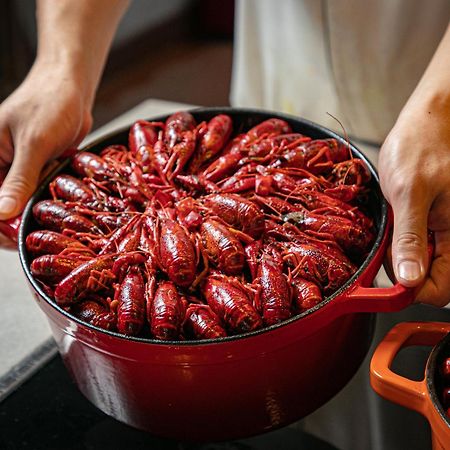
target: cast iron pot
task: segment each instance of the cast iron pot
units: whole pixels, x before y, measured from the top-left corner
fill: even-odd
[[[157,435],[180,439],[206,440],[221,440],[253,435],[291,423],[312,412],[331,398],[351,379],[368,351],[372,338],[376,315],[370,313],[400,310],[412,302],[415,293],[398,285],[388,288],[372,288],[372,282],[381,265],[387,245],[391,219],[386,202],[381,194],[375,169],[358,149],[351,145],[352,155],[364,159],[372,174],[370,208],[376,223],[377,235],[373,248],[355,275],[337,292],[312,309],[283,323],[244,335],[199,342],[163,342],[150,339],[127,337],[83,323],[59,307],[46,295],[32,276],[29,269],[31,260],[25,248],[25,237],[38,227],[32,216],[32,205],[48,196],[47,185],[56,174],[69,168],[68,160],[62,163],[42,184],[25,207],[19,232],[18,243],[21,262],[35,298],[47,317],[61,355],[77,386],[90,401],[107,414],[125,423]],[[220,113],[229,114],[233,120],[235,133],[246,130],[269,117],[278,117],[290,123],[294,131],[316,138],[335,138],[345,143],[344,139],[327,129],[305,120],[282,114],[258,110],[223,108],[207,108],[190,111],[198,121],[207,120]],[[111,144],[127,144],[128,127],[100,139],[83,149],[96,152]],[[150,119],[157,121],[165,120],[167,115]]]
[[[439,398],[439,393],[442,386],[439,376],[439,368],[444,360],[450,353],[450,323],[438,322],[409,322],[396,325],[386,336],[378,346],[373,355],[370,369],[371,385],[376,392],[387,399],[420,413],[429,421],[432,431],[432,444],[434,450],[441,450],[450,449],[450,420],[446,415]],[[430,345],[434,346],[428,359],[423,380],[419,381],[414,381],[393,372],[390,368],[394,359],[402,348],[413,345],[418,346]]]

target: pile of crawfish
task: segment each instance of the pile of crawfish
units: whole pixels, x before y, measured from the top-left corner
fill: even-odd
[[[27,251],[32,255],[31,272],[57,304],[78,318],[97,327],[129,335],[145,336],[163,340],[211,339],[248,332],[278,323],[315,306],[345,283],[353,274],[370,249],[374,236],[373,220],[361,208],[367,195],[370,173],[362,160],[352,157],[348,146],[334,139],[316,139],[294,132],[285,120],[270,118],[245,132],[238,130],[233,134],[233,119],[223,113],[198,124],[189,112],[177,112],[163,122],[138,121],[130,128],[128,145],[110,145],[97,155],[83,150],[71,158],[72,174],[57,175],[49,185],[51,199],[40,201],[33,208],[34,218],[43,229],[30,233],[26,240]]]

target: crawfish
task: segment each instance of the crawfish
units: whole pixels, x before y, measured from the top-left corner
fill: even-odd
[[[74,305],[71,310],[74,315],[84,322],[90,323],[94,326],[107,330],[113,331],[116,329],[117,321],[116,315],[103,305],[94,300],[86,300]]]
[[[115,261],[117,258],[117,254],[109,254],[94,258],[80,265],[71,272],[56,286],[54,294],[56,302],[61,306],[67,306],[74,303],[83,295],[88,292],[94,292],[100,290],[109,286],[115,278],[114,274],[111,270]]]
[[[368,248],[373,239],[373,235],[370,230],[365,230],[359,225],[344,217],[334,216],[331,215],[323,216],[319,214],[312,213],[305,209],[284,215],[284,220],[289,220],[294,222],[301,230],[311,230],[315,232],[324,233],[333,236],[337,243],[346,251],[358,254],[364,254]]]
[[[307,244],[287,243],[279,243],[285,250],[283,256],[288,265],[294,267],[292,274],[316,283],[322,288],[325,294],[330,294],[340,287],[356,272],[357,268],[342,254],[341,258],[337,258],[334,254],[324,251],[324,249],[312,243]]]
[[[371,230],[373,227],[373,221],[357,208],[343,201],[328,195],[319,191],[308,191],[304,190],[296,199],[304,205],[311,211],[326,215],[333,215],[346,217],[362,226],[363,228]]]
[[[232,140],[230,144],[224,150],[219,158],[215,160],[204,170],[202,174],[205,179],[212,182],[218,182],[231,173],[236,169],[243,156],[243,152],[241,150],[241,145],[247,135],[244,134],[240,134]]]
[[[145,291],[143,278],[139,267],[135,266],[130,266],[123,280],[117,288],[114,300],[118,301],[117,312],[118,319],[117,326],[118,331],[127,335],[137,335],[141,330],[144,324],[145,314]]]
[[[96,204],[96,197],[93,191],[82,181],[70,175],[59,175],[50,183],[49,188],[54,200],[61,199],[70,202],[78,202],[82,204],[86,204],[90,206]]]
[[[316,139],[301,145],[298,149],[304,156],[306,164],[305,168],[314,174],[321,174],[330,172],[334,165],[334,164],[345,160],[350,157],[350,152],[348,146],[341,143],[333,138],[320,140]]]
[[[310,309],[320,303],[323,299],[319,286],[315,283],[311,281],[299,277],[295,277],[292,282],[294,294],[294,300],[296,309],[300,312]]]
[[[257,281],[261,287],[260,297],[261,309],[263,318],[265,325],[269,326],[283,321],[287,319],[291,316],[291,310],[292,296],[290,287],[280,265],[275,262],[276,261],[265,252],[259,264]]]
[[[248,152],[248,157],[252,159],[256,158],[258,159],[265,160],[267,156],[273,155],[275,158],[280,151],[286,148],[291,148],[299,145],[303,143],[311,141],[311,138],[298,133],[285,134],[271,135],[271,136],[249,145]]]
[[[137,120],[132,126],[129,133],[128,140],[130,152],[139,162],[144,172],[148,172],[152,164],[152,149],[158,139],[158,128],[163,128],[164,124],[162,123],[148,122],[144,120]]]
[[[196,151],[190,163],[188,173],[195,174],[203,164],[217,155],[227,142],[232,132],[232,119],[227,115],[221,114],[212,118],[208,123],[206,132],[201,135]]]
[[[30,267],[31,273],[36,277],[46,282],[55,283],[59,283],[62,279],[68,275],[77,267],[86,261],[93,258],[89,257],[85,257],[83,258],[78,255],[77,257],[71,256],[64,256],[52,254],[47,254],[34,259]]]
[[[366,186],[372,177],[365,163],[360,158],[352,158],[352,159],[335,164],[329,178],[328,178],[336,187],[324,190],[325,194],[330,195],[346,202],[351,202],[367,190]]]
[[[265,135],[274,135],[291,133],[292,130],[290,125],[285,121],[281,119],[275,118],[270,118],[260,123],[252,128],[246,133],[246,137],[243,142],[244,146],[254,142],[256,139],[260,138]]]
[[[192,336],[197,339],[215,339],[227,336],[225,329],[221,325],[219,317],[214,312],[209,305],[191,304],[187,309],[185,317],[184,326],[185,331],[188,336]]]
[[[251,201],[234,194],[215,194],[204,197],[204,206],[214,214],[222,219],[230,225],[236,227],[252,237],[256,239],[260,237],[264,231],[265,224],[264,215],[260,209]]]
[[[174,146],[182,140],[183,133],[187,131],[193,131],[196,127],[196,122],[193,116],[188,112],[181,111],[173,114],[169,116],[165,123],[164,140],[171,151]]]
[[[197,131],[195,130],[187,130],[182,133],[181,137],[178,142],[174,145],[172,149],[172,153],[164,169],[164,173],[169,180],[177,176],[184,167],[194,152],[196,147]]]
[[[80,176],[92,178],[99,181],[108,181],[115,178],[116,174],[113,168],[108,164],[104,158],[95,154],[88,152],[80,152],[72,157],[71,164],[74,169]]]
[[[182,226],[172,219],[162,218],[159,234],[159,239],[155,240],[159,243],[159,261],[163,270],[166,272],[170,280],[179,286],[186,287],[190,286],[195,279],[197,262],[196,252],[193,244],[189,236]]]
[[[63,202],[48,200],[44,200],[37,203],[33,207],[33,215],[37,222],[51,230],[58,231],[62,231],[67,228],[80,232],[95,231],[99,232],[99,230],[93,222],[79,214],[72,208],[67,207]]]
[[[47,254],[58,254],[64,251],[70,250],[74,253],[89,255],[93,255],[94,252],[74,238],[49,230],[38,230],[29,234],[26,239],[26,250],[36,256]]]
[[[220,274],[212,274],[207,279],[203,291],[206,301],[211,308],[226,324],[231,331],[241,333],[256,330],[262,326],[262,320],[252,303],[246,291],[241,283],[235,278],[228,277]]]
[[[177,339],[180,333],[185,314],[185,308],[174,283],[167,281],[161,283],[157,289],[150,307],[150,326],[153,336],[162,340],[170,340]]]
[[[227,227],[216,220],[209,219],[203,222],[200,229],[204,248],[210,260],[223,272],[229,275],[237,275],[241,273],[243,269],[245,257],[244,250],[240,242]]]

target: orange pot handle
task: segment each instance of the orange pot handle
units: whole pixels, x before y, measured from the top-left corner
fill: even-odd
[[[418,412],[428,417],[428,398],[425,377],[420,381],[414,381],[393,372],[390,368],[395,357],[403,347],[418,345],[436,345],[450,330],[450,323],[438,322],[406,322],[395,325],[377,347],[372,357],[370,368],[370,379],[372,387],[379,395],[391,401]]]

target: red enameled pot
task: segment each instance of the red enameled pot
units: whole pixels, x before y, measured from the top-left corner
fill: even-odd
[[[391,219],[386,202],[382,196],[375,169],[358,149],[351,145],[353,155],[364,160],[372,173],[370,207],[378,232],[373,248],[355,275],[337,292],[312,309],[283,323],[244,335],[199,342],[163,342],[150,339],[127,337],[82,323],[59,307],[44,293],[29,271],[30,259],[25,247],[25,237],[38,227],[32,216],[32,208],[35,203],[48,196],[47,184],[58,172],[69,169],[68,160],[62,164],[42,184],[27,204],[19,231],[18,242],[21,262],[37,302],[47,316],[57,345],[67,367],[79,389],[90,401],[107,414],[125,423],[154,434],[179,439],[206,440],[221,440],[253,435],[291,423],[314,411],[338,392],[353,376],[368,351],[372,338],[376,312],[400,310],[412,302],[415,293],[397,284],[391,288],[371,288],[372,282],[382,263],[387,246]],[[220,113],[229,114],[233,120],[235,133],[246,130],[269,117],[278,117],[290,123],[294,131],[316,138],[334,138],[346,143],[342,137],[327,129],[296,117],[259,110],[224,108],[207,108],[190,111],[198,121],[207,120]],[[128,127],[109,135],[82,149],[97,152],[111,144],[127,144]],[[157,121],[164,120],[167,116],[150,119]]]
[[[389,400],[420,413],[429,421],[432,431],[432,442],[433,450],[441,450],[450,449],[450,419],[446,415],[439,397],[443,387],[439,369],[444,361],[450,354],[450,323],[440,322],[408,322],[398,324],[389,332],[374,352],[371,362],[370,374],[372,387],[379,394]],[[419,381],[414,381],[399,375],[390,369],[393,361],[402,348],[409,346],[425,346],[423,345],[434,346],[428,359],[423,380]]]

